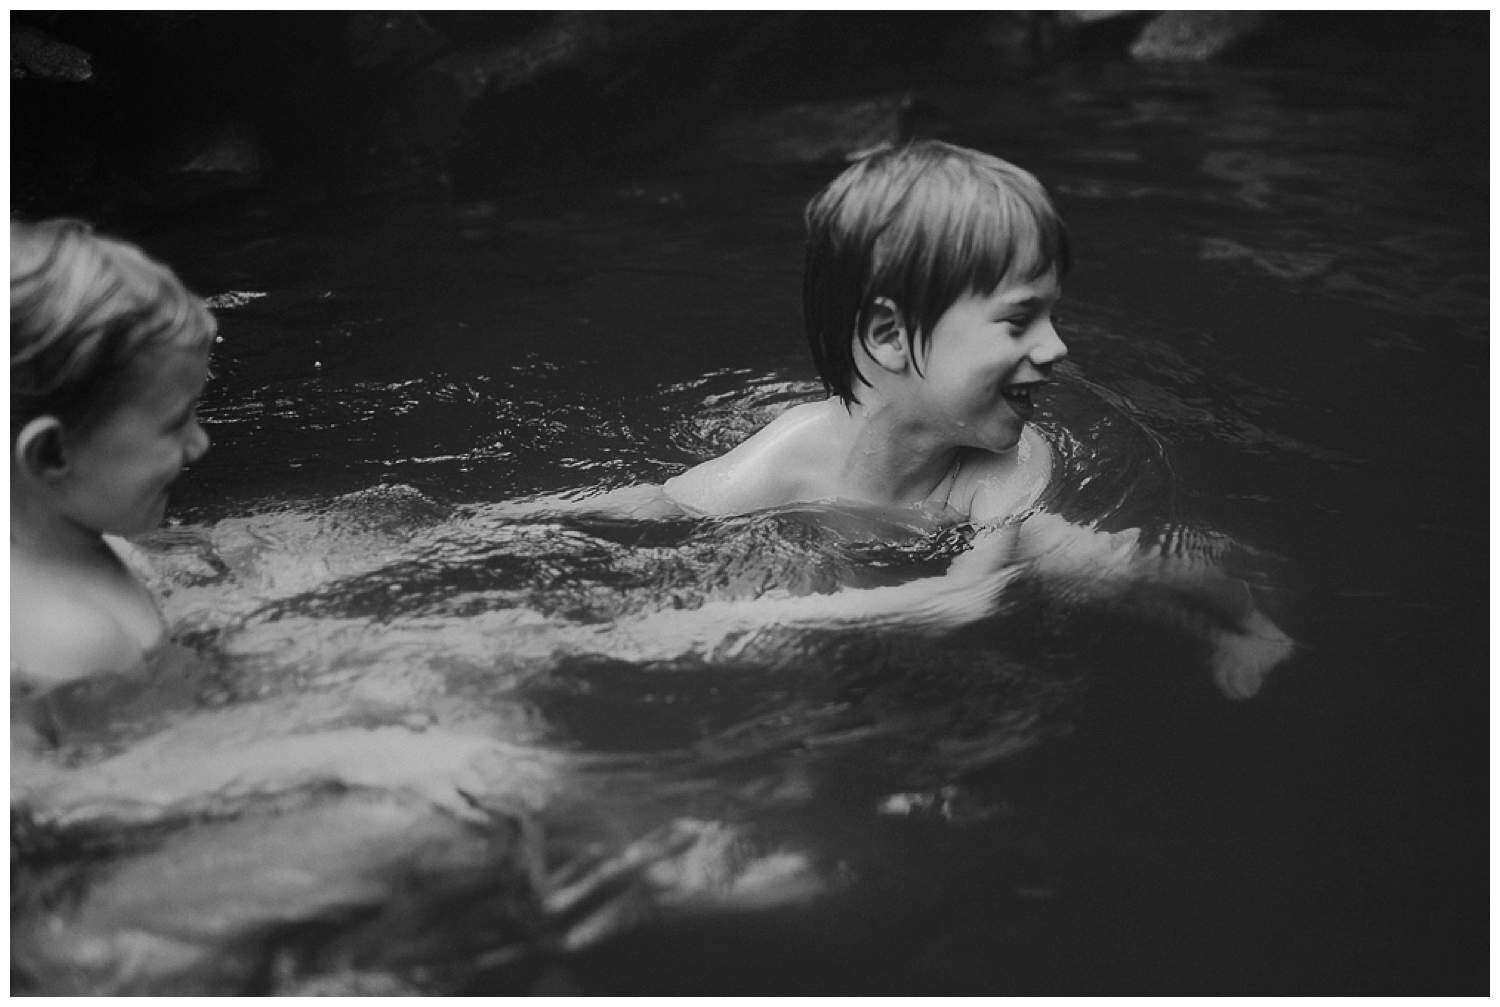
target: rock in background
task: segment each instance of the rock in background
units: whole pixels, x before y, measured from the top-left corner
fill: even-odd
[[[93,75],[89,54],[76,47],[60,42],[43,31],[22,25],[14,28],[11,34],[11,75],[13,79],[32,78],[78,82],[90,79]]]
[[[1129,51],[1136,60],[1167,62],[1197,62],[1214,58],[1227,52],[1249,39],[1265,32],[1272,25],[1268,12],[1248,11],[1169,11],[1160,13],[1148,23]]]
[[[803,153],[764,151],[765,160],[804,157],[811,147],[848,152],[852,132],[890,134],[885,125],[855,130],[838,121],[829,137],[814,136],[809,98],[853,105],[882,94],[900,94],[906,81],[940,66],[969,77],[1032,71],[1059,57],[1080,25],[1052,12],[848,14],[829,12],[601,12],[18,12],[12,13],[13,204],[21,213],[183,212],[266,187],[316,201],[387,191],[488,192],[658,156],[713,124],[725,109],[797,107],[787,114],[807,128],[788,142]]]
[[[935,84],[994,85],[1087,59],[1166,64],[1263,57],[1286,47],[1376,52],[1402,43],[1402,20],[1344,13],[1069,11],[834,12],[830,11],[650,12],[642,11],[82,12],[12,12],[12,203],[22,216],[68,213],[94,218],[189,212],[253,192],[302,203],[357,199],[373,193],[483,197],[685,153],[770,163],[834,160],[911,135],[916,97]]]

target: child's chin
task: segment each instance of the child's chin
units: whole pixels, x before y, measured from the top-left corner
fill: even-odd
[[[991,432],[985,439],[981,447],[995,453],[1003,453],[1014,449],[1020,442],[1025,424],[1017,423],[1012,427],[1008,426]]]
[[[164,495],[157,503],[147,510],[124,521],[119,522],[117,527],[108,529],[111,533],[125,537],[148,533],[160,527],[164,521],[167,501]]]

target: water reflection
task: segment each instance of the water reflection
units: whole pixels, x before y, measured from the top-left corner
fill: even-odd
[[[389,483],[203,525],[179,524],[144,540],[179,645],[137,674],[68,688],[31,701],[40,744],[13,767],[13,801],[25,821],[23,856],[71,850],[30,881],[16,948],[27,981],[57,991],[132,992],[243,986],[290,989],[327,969],[359,972],[374,936],[424,947],[410,927],[450,897],[478,905],[501,931],[484,935],[485,950],[445,948],[447,966],[470,975],[502,947],[517,958],[583,947],[650,917],[797,903],[849,883],[848,867],[818,863],[802,838],[759,839],[757,817],[857,795],[858,814],[985,822],[996,809],[956,781],[1006,762],[1069,727],[1095,658],[1056,629],[1077,599],[1025,588],[992,619],[941,637],[874,631],[859,623],[767,624],[745,602],[895,584],[942,571],[973,531],[942,516],[809,504],[727,519],[613,516],[588,510],[610,482],[492,504],[447,505],[409,485]],[[1116,520],[1140,505],[1161,465],[1152,438],[1077,380],[1067,394],[1091,402],[1097,423],[1043,426],[1059,436],[1059,507]],[[662,433],[680,453],[707,457],[816,388],[729,372],[661,390],[659,398],[692,401]],[[69,901],[55,903],[57,886],[78,884],[65,865],[85,849],[105,867]],[[1219,560],[1227,540],[1180,535],[1173,549]],[[423,399],[484,406],[441,382],[416,385]],[[400,413],[416,383],[370,390]],[[340,955],[309,952],[308,927],[331,933]],[[440,890],[429,897],[403,887],[414,871]],[[578,437],[591,423],[562,422],[558,437]],[[337,922],[353,914],[378,921],[350,931]],[[381,958],[399,980],[405,950]],[[650,471],[650,446],[627,462]]]

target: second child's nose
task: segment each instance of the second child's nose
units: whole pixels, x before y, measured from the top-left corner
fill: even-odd
[[[185,453],[187,463],[191,464],[201,458],[207,451],[210,445],[210,438],[200,423],[194,421],[188,435]]]

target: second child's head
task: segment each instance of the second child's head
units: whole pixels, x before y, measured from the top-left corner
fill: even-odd
[[[1067,231],[1043,187],[1031,174],[995,156],[936,141],[924,141],[878,151],[850,166],[808,205],[806,216],[807,240],[803,295],[805,327],[816,366],[827,390],[848,404],[858,400],[856,384],[870,384],[856,363],[855,342],[864,339],[876,310],[895,311],[920,355],[942,315],[962,297],[989,294],[1005,283],[1025,283],[1052,273],[1059,283],[1071,267]]]
[[[208,438],[196,420],[196,404],[207,378],[208,359],[217,326],[203,301],[186,290],[172,271],[128,243],[99,235],[79,221],[53,220],[34,224],[11,222],[11,410],[13,514],[17,494],[90,531],[132,535],[160,523],[168,485],[208,448]]]

